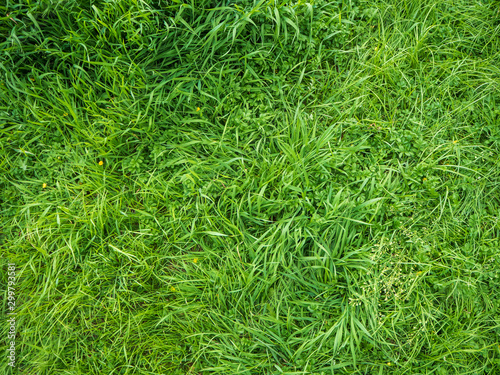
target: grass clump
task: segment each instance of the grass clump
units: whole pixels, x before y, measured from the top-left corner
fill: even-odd
[[[500,126],[500,31],[498,2],[378,0],[276,2],[272,1],[33,1],[3,2],[0,47],[0,173],[2,292],[7,297],[7,259],[18,267],[17,300],[17,367],[25,374],[492,374],[500,372],[500,256],[500,170],[499,166]],[[10,374],[12,370],[2,358],[1,371]]]

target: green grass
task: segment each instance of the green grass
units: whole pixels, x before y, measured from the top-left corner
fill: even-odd
[[[206,0],[108,1],[7,0],[0,2],[0,227],[2,315],[0,352],[7,353],[7,260],[16,264],[17,366],[13,372],[2,353],[1,374],[309,374],[313,375],[350,374],[500,374],[500,5],[498,1],[440,0],[314,0],[289,3],[271,0],[211,1]]]

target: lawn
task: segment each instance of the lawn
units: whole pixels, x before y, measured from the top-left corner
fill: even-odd
[[[0,374],[42,375],[97,374],[231,375],[450,374],[500,374],[500,2],[492,0],[315,0],[292,2],[269,0],[64,0],[4,0],[0,2],[0,316]]]

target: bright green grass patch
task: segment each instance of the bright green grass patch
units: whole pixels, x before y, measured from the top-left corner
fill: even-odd
[[[13,372],[4,353],[0,360],[1,373],[76,374],[500,374],[500,10],[498,1],[300,1],[293,3],[271,1],[22,1],[2,3],[0,14],[0,167],[2,316],[0,352],[7,353],[8,261],[16,264],[16,368]]]

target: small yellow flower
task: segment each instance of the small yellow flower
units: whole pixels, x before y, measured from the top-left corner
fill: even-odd
[[[63,113],[63,115],[64,117],[69,115],[67,114],[69,113],[64,112],[66,113]]]
[[[47,184],[45,183],[43,183],[42,188],[46,188],[47,186]]]
[[[200,111],[200,107],[197,107],[196,111]]]
[[[454,140],[453,143],[455,144],[459,141],[456,140]]]
[[[198,258],[194,258],[193,261],[195,263],[199,262],[198,261]]]
[[[390,366],[391,366],[391,362],[387,362],[387,365]]]
[[[377,51],[378,51],[378,47],[375,47],[374,50]]]
[[[30,79],[33,83],[35,80],[34,78],[30,78]]]
[[[170,289],[173,293],[174,292],[176,291],[175,287],[171,286]]]
[[[425,177],[424,176],[423,181],[427,181],[427,178]]]
[[[101,162],[100,160],[98,164],[101,166],[103,165],[103,161],[101,159]]]
[[[419,275],[423,272],[421,271],[419,271],[415,274]]]

